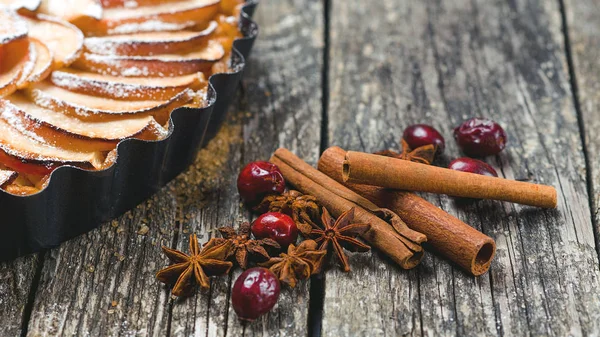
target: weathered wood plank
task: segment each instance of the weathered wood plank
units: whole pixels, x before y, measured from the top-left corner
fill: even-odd
[[[280,146],[288,147],[315,162],[318,158],[319,144],[319,133],[321,113],[320,88],[320,73],[322,58],[322,4],[318,1],[295,0],[283,1],[262,1],[254,17],[261,27],[260,37],[256,43],[243,80],[244,87],[240,111],[246,115],[243,121],[234,122],[237,128],[230,137],[239,137],[239,142],[232,145],[220,172],[221,177],[214,187],[206,191],[207,206],[201,210],[187,209],[192,216],[185,224],[193,232],[204,233],[221,226],[252,220],[252,216],[241,206],[236,186],[237,173],[245,163],[255,160],[267,160],[275,149]],[[230,295],[228,291],[242,271],[236,270],[230,278],[218,278],[213,281],[211,293],[184,304],[174,306],[171,332],[176,336],[187,336],[200,329],[210,336],[255,336],[259,335],[276,336],[305,336],[309,304],[309,285],[305,283],[293,290],[284,289],[276,308],[269,314],[251,324],[242,325],[230,305]],[[179,245],[187,245],[187,238],[181,238]]]
[[[17,336],[21,335],[22,327],[25,319],[25,310],[28,303],[31,289],[33,285],[36,270],[39,264],[38,259],[38,255],[31,255],[25,257],[19,258],[13,261],[0,263],[0,321],[4,323],[0,325],[0,335],[5,336]]]
[[[600,155],[600,135],[597,131],[600,126],[600,97],[599,93],[600,83],[600,66],[598,62],[600,55],[600,4],[594,1],[586,0],[577,1],[563,0],[564,5],[570,42],[570,50],[572,57],[574,76],[576,83],[579,103],[578,105],[582,119],[588,163],[591,191],[593,220],[596,227],[596,242],[598,254],[600,255],[600,215]]]
[[[569,86],[558,2],[528,0],[502,1],[333,1],[331,12],[330,102],[328,111],[330,144],[358,150],[373,151],[390,147],[397,148],[403,127],[419,122],[431,124],[440,130],[447,139],[446,156],[439,163],[443,165],[460,154],[452,137],[452,128],[470,116],[485,116],[501,122],[509,134],[509,148],[499,156],[486,160],[508,179],[525,178],[556,186],[559,192],[560,204],[557,210],[540,210],[492,201],[463,204],[444,196],[427,196],[429,200],[497,240],[497,255],[489,273],[475,279],[430,253],[417,269],[405,272],[376,256],[352,257],[353,272],[347,275],[335,271],[327,275],[323,330],[325,336],[396,335],[588,335],[599,331],[600,305],[597,300],[600,295],[598,259],[595,250],[586,189],[585,166],[572,94]]]
[[[174,193],[166,188],[151,199],[115,221],[85,235],[72,240],[46,254],[40,282],[28,328],[28,336],[81,335],[105,336],[134,335],[162,336],[166,334],[168,324],[168,291],[155,279],[154,274],[165,262],[160,249],[160,244],[168,244],[172,241],[175,219],[176,199]],[[148,229],[147,234],[137,234],[145,225]]]

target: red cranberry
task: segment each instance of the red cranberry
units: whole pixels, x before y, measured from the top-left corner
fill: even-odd
[[[298,230],[294,220],[289,216],[285,214],[276,212],[269,212],[260,216],[253,222],[251,230],[255,237],[260,239],[265,238],[270,238],[274,240],[283,247],[286,247],[296,242],[298,235]]]
[[[244,320],[251,321],[268,312],[273,308],[277,301],[280,293],[280,285],[276,276],[266,268],[256,267],[244,271],[236,280],[233,287],[231,297],[233,308],[240,319]]]
[[[454,160],[449,164],[448,168],[454,170],[478,174],[488,176],[498,177],[496,170],[488,164],[484,162],[479,160],[466,157],[462,157]]]
[[[403,138],[407,143],[411,149],[414,149],[423,146],[427,145],[432,144],[437,146],[437,153],[443,153],[445,146],[445,141],[442,135],[434,128],[428,125],[424,124],[417,124],[409,126],[405,129],[403,134]]]
[[[240,195],[245,202],[249,204],[258,204],[266,195],[273,194],[281,194],[285,189],[285,182],[282,174],[278,167],[271,163],[263,161],[256,161],[248,164],[243,168],[238,177],[237,184],[238,190]]]
[[[492,120],[481,118],[471,118],[463,123],[458,127],[454,129],[454,136],[462,150],[468,155],[473,156],[482,156],[495,155],[504,149],[507,141],[507,135],[501,126]]]

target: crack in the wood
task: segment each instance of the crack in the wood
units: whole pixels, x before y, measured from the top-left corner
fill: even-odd
[[[580,136],[583,152],[584,160],[586,168],[586,182],[592,227],[597,255],[600,261],[600,235],[598,227],[598,221],[594,204],[594,184],[591,171],[589,152],[587,145],[584,121],[579,96],[579,91],[570,39],[569,34],[569,25],[566,10],[566,6],[564,0],[557,0],[559,5],[561,16],[562,32],[570,84],[574,107],[576,112]]]
[[[321,82],[321,119],[320,142],[320,153],[324,152],[329,146],[329,120],[328,116],[329,100],[329,75],[330,41],[330,24],[332,0],[323,0],[323,40]],[[309,298],[309,303],[307,323],[307,336],[322,336],[322,331],[323,315],[325,292],[325,286],[326,280],[325,275],[321,276],[313,276],[310,281]]]
[[[44,265],[45,259],[45,255],[47,251],[43,251],[36,254],[36,266],[30,289],[28,294],[27,301],[23,311],[23,316],[21,330],[21,337],[27,336],[28,332],[28,328],[34,306],[37,290],[39,286],[41,280],[42,270]]]

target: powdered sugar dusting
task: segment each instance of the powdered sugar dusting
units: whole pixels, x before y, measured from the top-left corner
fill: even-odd
[[[23,37],[28,34],[28,29],[27,24],[24,20],[20,19],[18,15],[13,10],[6,8],[0,7],[0,44],[5,44],[15,39]]]
[[[142,22],[122,24],[108,30],[108,33],[112,35],[115,34],[127,34],[143,32],[170,31],[174,31],[186,29],[191,27],[197,24],[193,21],[190,21],[177,23],[167,22],[156,19],[152,20],[149,20]]]

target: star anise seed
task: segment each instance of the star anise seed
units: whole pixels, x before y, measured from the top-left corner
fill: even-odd
[[[172,264],[156,273],[156,276],[159,281],[167,284],[174,284],[172,294],[176,296],[186,296],[191,294],[195,284],[199,285],[204,288],[210,288],[209,276],[213,276],[222,275],[228,273],[232,266],[231,262],[225,261],[227,253],[230,249],[231,242],[223,242],[219,244],[210,244],[200,250],[197,237],[194,233],[189,240],[189,255],[177,250],[162,246],[163,251]]]
[[[301,232],[307,236],[319,220],[320,214],[320,208],[315,197],[310,195],[305,195],[298,191],[294,190],[289,190],[280,195],[270,195],[264,198],[262,202],[254,210],[265,213],[266,211],[273,212],[280,212],[289,215],[293,218]]]
[[[269,238],[259,239],[261,240],[251,239],[251,225],[247,222],[245,222],[240,225],[238,232],[232,227],[223,227],[218,229],[223,237],[214,239],[213,244],[220,244],[224,242],[229,242],[231,245],[226,258],[235,257],[235,260],[242,269],[246,269],[248,265],[249,255],[264,261],[270,258],[269,252],[266,249],[277,250],[281,249],[280,245],[275,241]]]
[[[390,150],[385,150],[374,153],[376,154],[384,156],[396,158],[429,165],[433,162],[436,152],[437,146],[432,144],[419,147],[413,150],[409,147],[407,142],[403,139],[401,140],[402,146],[402,152],[398,153]]]
[[[318,244],[313,240],[305,240],[296,247],[292,244],[288,246],[287,254],[282,252],[278,257],[273,257],[268,261],[259,265],[269,268],[281,281],[292,288],[294,288],[299,280],[307,279],[312,275],[320,271],[323,260],[327,253],[325,250],[317,250]]]
[[[342,247],[350,251],[359,252],[366,252],[371,248],[356,238],[370,229],[370,224],[365,224],[353,223],[355,208],[352,208],[340,215],[338,219],[334,220],[326,209],[323,207],[322,218],[323,229],[316,226],[312,228],[309,236],[315,240],[317,244],[320,244],[319,249],[324,250],[332,249],[335,253],[342,266],[343,270],[346,272],[350,271],[350,268],[347,257],[343,251]]]

